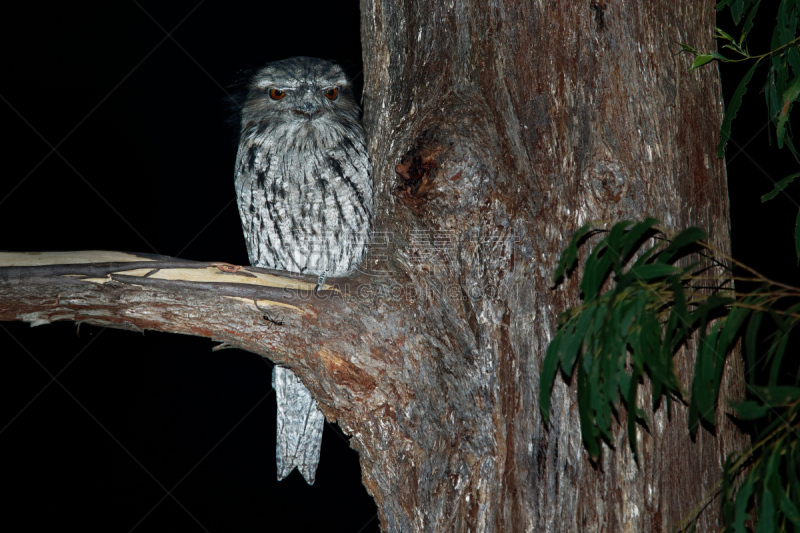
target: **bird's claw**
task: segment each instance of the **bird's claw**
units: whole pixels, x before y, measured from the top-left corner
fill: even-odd
[[[319,291],[321,291],[323,287],[327,276],[327,272],[323,272],[318,278],[318,282],[316,286],[313,291],[315,296],[318,295]]]

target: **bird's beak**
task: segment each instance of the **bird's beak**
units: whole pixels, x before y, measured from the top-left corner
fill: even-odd
[[[304,101],[298,106],[293,109],[293,112],[304,116],[310,120],[321,114],[322,110],[321,106],[313,102],[309,101]]]

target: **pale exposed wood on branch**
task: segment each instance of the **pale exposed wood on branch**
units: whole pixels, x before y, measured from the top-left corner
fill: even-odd
[[[274,317],[290,312],[294,316],[291,325],[282,328],[279,337],[296,329],[311,314],[310,309],[320,310],[342,305],[343,298],[330,298],[336,289],[327,283],[319,294],[314,294],[315,281],[314,277],[283,273],[279,275],[263,269],[219,263],[196,262],[152,255],[117,252],[86,251],[66,252],[0,253],[0,320],[23,320],[35,326],[59,320],[67,320],[140,331],[146,329],[206,336],[267,355],[260,335],[253,339],[259,346],[247,345],[247,328],[262,322],[285,326],[285,321]],[[258,334],[262,328],[257,327],[252,330]],[[235,331],[235,338],[228,338]]]

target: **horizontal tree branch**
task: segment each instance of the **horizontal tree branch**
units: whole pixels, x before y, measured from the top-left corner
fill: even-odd
[[[0,320],[23,320],[34,326],[62,320],[140,331],[147,329],[206,337],[268,357],[278,362],[287,362],[309,338],[309,328],[318,323],[319,313],[333,318],[353,300],[331,281],[318,293],[314,292],[316,277],[220,263],[205,263],[144,254],[88,251],[89,252],[0,253]],[[331,338],[336,331],[328,331],[326,337]],[[359,286],[348,283],[343,289]]]
[[[198,263],[170,258],[113,252],[71,252],[52,254],[0,253],[0,320],[25,321],[35,326],[65,320],[136,331],[152,330],[206,337],[221,342],[221,347],[233,347],[259,354],[293,370],[312,393],[327,420],[338,423],[360,455],[364,484],[381,507],[387,495],[418,483],[418,472],[427,472],[428,465],[458,451],[456,471],[477,479],[480,468],[491,463],[494,447],[491,430],[494,389],[489,386],[491,375],[465,346],[470,333],[455,319],[449,290],[437,294],[391,291],[405,288],[397,280],[403,273],[389,273],[383,278],[357,277],[330,281],[316,294],[316,278],[222,263]],[[423,502],[430,488],[426,485],[408,497]],[[401,515],[392,501],[380,519]],[[447,490],[468,491],[468,485],[448,486]],[[403,470],[397,470],[397,455],[405,456]]]

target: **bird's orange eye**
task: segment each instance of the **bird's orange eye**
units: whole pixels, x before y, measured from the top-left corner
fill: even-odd
[[[283,98],[286,94],[285,92],[277,89],[270,89],[269,92],[270,97],[274,100],[279,100]]]
[[[334,88],[330,88],[325,91],[325,96],[330,100],[336,100],[338,96],[338,88],[336,87],[332,87]]]

